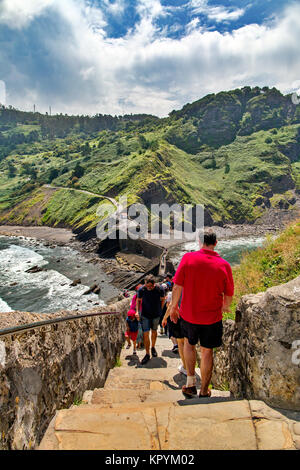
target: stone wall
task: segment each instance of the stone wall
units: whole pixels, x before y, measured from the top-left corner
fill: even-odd
[[[300,410],[300,285],[300,276],[286,284],[270,288],[264,293],[244,296],[240,301],[236,313],[236,321],[224,321],[224,346],[215,351],[215,366],[212,381],[214,387],[229,389],[235,397],[262,400],[272,406],[287,409]]]
[[[97,316],[71,320],[30,330],[26,332],[0,337],[0,449],[31,449],[38,445],[57,409],[70,407],[76,400],[80,400],[84,392],[104,385],[109,370],[113,367],[124,343],[125,321],[130,299],[125,299],[115,304],[81,313],[89,313],[103,311],[120,312],[120,314]],[[74,312],[61,312],[51,315],[44,315],[16,312],[0,315],[0,329],[15,325],[34,322],[44,319],[74,315]]]

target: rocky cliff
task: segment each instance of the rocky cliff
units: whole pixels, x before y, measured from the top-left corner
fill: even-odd
[[[300,410],[300,276],[285,284],[270,288],[266,292],[242,297],[236,311],[236,321],[226,321],[224,325],[224,346],[215,352],[215,368],[212,381],[215,388],[229,388],[235,397],[262,400],[272,406],[287,409]]]

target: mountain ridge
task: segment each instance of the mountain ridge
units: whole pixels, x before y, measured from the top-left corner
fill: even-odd
[[[49,116],[0,108],[0,223],[66,226],[81,231],[93,231],[98,221],[96,213],[99,202],[95,197],[74,193],[71,199],[69,188],[89,191],[98,194],[117,198],[127,194],[129,204],[142,201],[148,208],[153,203],[205,204],[206,225],[230,223],[254,223],[271,208],[290,210],[292,215],[300,190],[300,107],[292,103],[291,95],[284,96],[274,88],[244,88],[209,95],[176,111],[172,111],[167,119],[146,115],[107,116],[97,115],[93,118],[85,116]],[[42,185],[51,184],[67,188],[46,196]]]

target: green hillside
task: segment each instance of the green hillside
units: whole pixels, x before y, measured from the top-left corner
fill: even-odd
[[[200,203],[205,205],[206,224],[230,222],[242,223],[254,221],[271,207],[294,210],[297,194],[300,189],[300,107],[293,104],[290,96],[284,96],[276,89],[245,88],[206,96],[197,102],[185,105],[182,110],[171,112],[168,118],[161,119],[146,115],[115,117],[98,115],[93,117],[81,116],[48,116],[4,108],[0,108],[0,223],[39,224],[66,226],[88,231],[97,225],[96,209],[103,201],[102,195],[117,198],[126,194],[130,203],[140,201],[148,206],[152,203]],[[80,192],[80,190],[90,191],[93,195]]]
[[[278,285],[286,283],[300,275],[300,218],[294,222],[290,224],[274,239],[270,238],[266,240],[263,247],[249,253],[245,253],[241,261],[240,265],[233,268],[233,274],[235,286],[235,290],[234,301],[232,307],[232,313],[225,315],[225,318],[234,318],[237,304],[242,296],[248,294],[254,294],[265,291],[269,288]]]

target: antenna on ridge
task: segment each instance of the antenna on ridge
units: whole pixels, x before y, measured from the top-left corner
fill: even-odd
[[[34,103],[34,114],[36,111],[36,105]]]
[[[49,106],[49,114],[51,117],[51,106]]]

